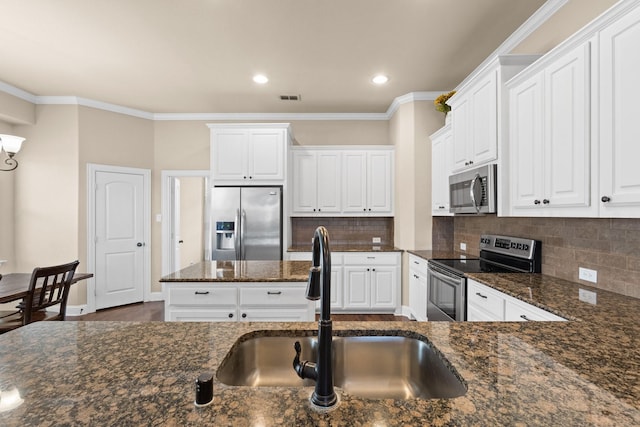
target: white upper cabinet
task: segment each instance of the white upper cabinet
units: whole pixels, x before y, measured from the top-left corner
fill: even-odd
[[[516,216],[613,217],[640,217],[640,174],[637,167],[640,156],[640,121],[637,116],[640,85],[640,7],[640,1],[618,2],[605,13],[548,53],[509,82],[510,100],[509,180],[510,214]]]
[[[510,144],[511,156],[510,163],[511,177],[512,215],[575,215],[572,210],[567,211],[558,208],[571,207],[588,207],[590,203],[589,109],[589,45],[587,42],[513,86],[510,91]]]
[[[343,151],[343,197],[342,210],[344,214],[389,216],[393,216],[393,151],[388,149],[374,150],[349,150]]]
[[[293,190],[292,205],[292,216],[393,216],[393,148],[382,148],[371,146],[365,149],[357,146],[323,146],[321,147],[292,147],[292,163],[291,186]]]
[[[502,117],[509,101],[503,86],[506,81],[539,57],[535,55],[505,55],[496,58],[462,84],[458,91],[448,102],[451,107],[452,119],[453,162],[452,171],[455,172],[483,165],[498,160],[499,147],[506,129],[502,122]]]
[[[448,178],[451,173],[452,163],[453,149],[451,127],[449,124],[430,136],[432,143],[432,216],[445,216],[452,215],[449,211],[449,191]]]
[[[622,16],[617,22],[601,31],[599,40],[600,44],[600,98],[598,103],[599,127],[600,189],[597,202],[600,206],[600,215],[606,217],[640,217],[640,120],[638,103],[640,99],[640,26],[640,7]]]
[[[215,125],[208,125],[211,130],[211,162],[212,176],[214,183],[250,185],[261,185],[269,183],[281,183],[285,177],[285,152],[290,135],[289,126],[285,124],[233,124]]]
[[[341,212],[341,152],[336,150],[325,150],[293,149],[293,205],[292,210],[294,214],[315,213],[335,214]]]

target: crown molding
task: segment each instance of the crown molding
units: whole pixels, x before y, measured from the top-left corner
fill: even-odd
[[[36,104],[37,96],[30,93],[21,89],[15,87],[7,83],[0,81],[0,91],[1,91],[18,98],[33,103],[31,104]]]
[[[495,50],[466,77],[455,89],[465,86],[470,81],[483,72],[498,56],[507,54],[511,51],[532,34],[545,22],[550,18],[570,0],[548,0],[519,27]]]
[[[152,120],[163,121],[228,121],[263,120],[267,121],[290,120],[348,120],[352,121],[365,120],[388,120],[387,113],[155,113]]]
[[[417,101],[433,101],[444,92],[449,92],[446,90],[441,91],[434,91],[412,92],[395,98],[389,107],[386,113],[387,119],[391,119],[395,112],[399,109],[400,105]]]
[[[41,105],[76,105],[89,107],[98,109],[145,119],[153,120],[153,113],[127,107],[86,98],[71,96],[37,96],[35,103]]]

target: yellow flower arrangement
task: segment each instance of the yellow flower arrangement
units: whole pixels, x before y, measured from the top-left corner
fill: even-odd
[[[436,110],[445,113],[445,116],[451,109],[451,107],[446,103],[456,92],[455,90],[445,94],[442,94],[435,99],[434,103]]]

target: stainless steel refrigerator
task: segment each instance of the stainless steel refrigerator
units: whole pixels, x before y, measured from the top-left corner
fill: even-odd
[[[282,187],[213,187],[211,197],[211,250],[212,260],[282,260]]]

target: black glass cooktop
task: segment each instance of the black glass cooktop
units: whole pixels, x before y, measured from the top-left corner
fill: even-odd
[[[492,272],[496,273],[503,272],[512,272],[517,271],[499,265],[493,264],[484,260],[478,259],[431,259],[430,263],[438,265],[443,268],[454,273],[464,274],[469,273]]]

